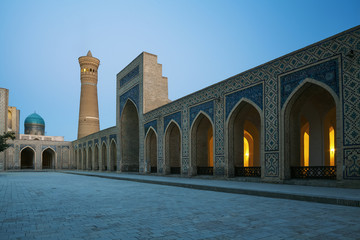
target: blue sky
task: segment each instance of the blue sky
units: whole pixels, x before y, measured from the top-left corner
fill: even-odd
[[[143,51],[158,55],[158,60],[163,66],[163,75],[168,77],[170,100],[174,100],[281,56],[356,26],[360,24],[360,1],[356,0],[261,0],[189,0],[105,1],[44,1],[0,0],[0,87],[10,89],[9,105],[21,110],[20,127],[23,134],[25,118],[35,111],[43,117],[46,123],[46,135],[57,136],[64,136],[66,140],[76,140],[77,134],[80,93],[80,70],[77,57],[86,55],[88,50],[92,51],[93,56],[100,59],[98,90],[100,121],[100,128],[104,129],[116,125],[116,74]]]

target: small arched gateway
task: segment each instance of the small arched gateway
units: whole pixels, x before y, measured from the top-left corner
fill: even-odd
[[[94,149],[94,170],[99,170],[99,164],[100,166],[99,159],[99,149],[98,144],[95,144]]]
[[[145,164],[146,172],[155,173],[157,173],[157,137],[156,133],[152,127],[148,130],[145,140]]]
[[[117,169],[117,151],[116,142],[113,140],[112,139],[110,146],[110,171],[116,171]]]
[[[21,152],[21,169],[35,169],[35,151],[30,147],[25,147]]]
[[[310,178],[317,179],[321,178],[330,179],[336,179],[336,131],[337,127],[336,118],[336,95],[324,85],[308,78],[294,93],[285,105],[284,118],[285,147],[284,151],[285,159],[285,178]]]
[[[165,173],[168,174],[180,174],[181,172],[181,138],[180,129],[178,125],[173,121],[168,125],[168,126],[165,133]]]
[[[54,150],[50,148],[46,148],[42,153],[42,169],[54,169],[55,167],[55,158],[56,154]]]
[[[260,145],[261,143],[261,119],[259,111],[251,101],[247,100],[243,100],[235,107],[230,116],[228,122],[228,159],[229,169],[234,167],[234,175],[244,177],[261,177]]]
[[[101,156],[102,156],[101,159],[102,159],[101,164],[102,162],[101,166],[101,170],[103,171],[107,171],[108,168],[107,163],[107,147],[105,142],[102,143]]]
[[[213,126],[212,122],[209,119],[204,113],[200,113],[195,120],[192,126],[191,131],[191,175],[213,175],[213,165],[214,167],[213,161],[214,157]]]

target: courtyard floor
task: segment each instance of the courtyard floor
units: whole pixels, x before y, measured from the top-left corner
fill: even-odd
[[[359,222],[360,208],[345,206],[238,194],[145,183],[52,172],[0,172],[0,239],[189,239],[346,239],[360,239],[360,226]]]

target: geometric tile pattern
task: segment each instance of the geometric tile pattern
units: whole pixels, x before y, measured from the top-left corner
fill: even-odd
[[[150,122],[144,124],[144,135],[146,135],[148,131],[149,128],[152,127],[154,128],[155,132],[157,132],[157,120],[154,120]]]
[[[92,147],[92,145],[93,141],[91,140],[89,141],[88,142],[88,147]]]
[[[101,137],[101,144],[103,144],[103,142],[107,143],[107,137],[105,136],[103,137]]]
[[[109,135],[109,141],[110,143],[113,138],[116,143],[117,141],[117,135],[116,134],[113,134]]]
[[[122,112],[122,111],[128,99],[131,99],[136,106],[139,112],[139,85],[137,85],[135,86],[126,92],[124,93],[120,96],[120,117]]]
[[[175,113],[174,113],[170,115],[164,117],[164,133],[170,121],[173,120],[178,124],[181,129],[181,113],[180,111]]]
[[[248,99],[252,101],[260,107],[260,109],[263,109],[263,84],[257,84],[257,85],[235,92],[226,96],[226,118],[228,117],[230,113],[234,106],[238,103],[240,99],[244,98]]]
[[[280,77],[281,87],[281,108],[289,96],[296,87],[307,78],[311,78],[324,83],[331,87],[338,96],[339,94],[339,76],[338,59],[333,59],[328,61],[296,72]]]
[[[360,179],[360,149],[358,148],[354,148],[350,149],[345,149],[344,152],[344,166],[345,164],[344,177],[346,179]]]
[[[56,146],[54,145],[42,145],[42,150],[45,150],[46,148],[50,148],[54,151],[56,151]]]
[[[121,87],[130,81],[134,78],[139,74],[139,65],[137,66],[126,75],[122,78],[120,80],[120,85]]]
[[[191,106],[190,113],[190,127],[197,114],[201,111],[207,113],[211,120],[214,121],[214,102],[212,101],[211,101],[192,107]]]
[[[279,175],[279,154],[277,153],[266,153],[265,156],[265,176],[268,177],[278,177]]]

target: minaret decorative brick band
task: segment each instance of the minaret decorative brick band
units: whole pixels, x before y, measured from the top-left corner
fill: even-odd
[[[97,94],[98,68],[100,63],[99,59],[92,57],[91,51],[89,50],[86,56],[79,57],[79,61],[81,73],[81,92],[80,103],[79,116],[78,135],[78,139],[96,132],[100,130],[99,126],[99,122],[98,99]]]

